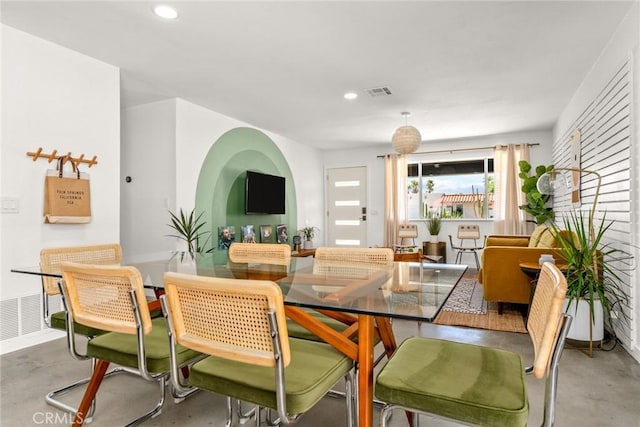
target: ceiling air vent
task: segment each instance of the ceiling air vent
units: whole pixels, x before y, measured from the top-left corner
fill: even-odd
[[[375,88],[366,89],[367,94],[372,97],[384,96],[388,96],[392,94],[392,93],[388,87],[373,87]]]

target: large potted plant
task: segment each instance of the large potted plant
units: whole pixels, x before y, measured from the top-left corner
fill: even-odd
[[[530,163],[522,159],[519,163],[519,176],[522,180],[522,185],[521,189],[526,198],[526,203],[518,207],[534,217],[537,224],[542,224],[554,218],[554,211],[546,205],[551,196],[547,194],[543,194],[538,190],[537,185],[538,180],[543,174],[551,171],[555,167],[552,165],[547,166],[539,165],[533,170],[534,174],[531,176],[532,167]]]
[[[597,224],[587,213],[580,211],[572,211],[563,218],[564,232],[552,223],[563,260],[559,260],[564,266],[568,286],[565,304],[565,312],[575,316],[567,338],[583,341],[601,341],[604,337],[604,317],[611,318],[615,305],[627,302],[627,295],[623,292],[624,282],[620,267],[622,261],[629,260],[631,255],[603,241],[604,234],[614,224],[605,220],[605,215]],[[618,311],[624,315],[623,311]]]

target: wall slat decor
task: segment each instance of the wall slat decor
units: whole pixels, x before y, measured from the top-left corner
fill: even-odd
[[[598,172],[603,177],[596,213],[596,223],[606,214],[606,220],[615,222],[607,234],[605,244],[630,252],[632,226],[631,221],[631,168],[632,120],[631,109],[633,85],[630,60],[626,60],[616,71],[598,94],[567,129],[562,129],[553,147],[553,159],[556,167],[572,167],[570,137],[577,128],[581,133],[581,168]],[[616,334],[625,346],[631,346],[631,337],[630,324],[634,324],[633,295],[631,284],[632,267],[637,264],[637,260],[627,260],[618,262],[621,277],[625,279],[624,292],[629,296],[629,304],[614,309],[623,312],[632,320],[628,323],[620,320],[620,315],[613,321]],[[594,175],[581,175],[580,210],[587,211],[591,209],[595,192],[596,180]],[[561,189],[559,194],[554,195],[553,201],[557,224],[562,222],[563,213],[573,209],[569,191]]]

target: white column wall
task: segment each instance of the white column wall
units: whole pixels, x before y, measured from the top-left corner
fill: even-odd
[[[165,225],[169,223],[168,210],[175,211],[176,185],[176,163],[174,158],[176,138],[176,99],[170,99],[124,109],[122,113],[122,140],[120,190],[121,188],[121,242],[125,261],[144,261],[168,257],[171,250],[175,250],[175,239],[166,236],[172,231]],[[131,182],[127,183],[125,177],[131,177]]]
[[[3,351],[11,346],[13,322],[17,322],[19,336],[33,334],[34,325],[39,326],[39,307],[33,305],[34,297],[40,294],[41,285],[38,277],[16,274],[9,271],[12,267],[38,265],[40,249],[44,247],[119,241],[119,221],[120,199],[118,180],[120,169],[120,127],[119,70],[115,67],[9,27],[2,24],[2,143],[0,147],[1,197],[17,198],[20,212],[0,214],[0,299],[3,305],[2,313]],[[97,156],[98,164],[89,169],[85,164],[80,168],[91,175],[92,222],[84,225],[52,225],[43,223],[44,178],[46,170],[55,166],[41,159],[34,162],[26,155],[26,151],[35,151],[39,146],[48,153],[55,149],[62,154],[70,152],[75,156],[85,153],[85,157]],[[12,318],[8,318],[14,305],[18,308]]]

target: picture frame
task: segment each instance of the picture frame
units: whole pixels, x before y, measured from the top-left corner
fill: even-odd
[[[242,242],[245,243],[256,243],[256,241],[255,230],[254,225],[242,225],[241,228],[241,234]]]
[[[261,243],[272,243],[273,241],[273,233],[272,226],[270,225],[261,225],[260,228],[260,234],[261,238],[260,239]]]
[[[231,244],[235,241],[235,226],[225,225],[227,226],[218,226],[218,238],[219,236],[218,248],[222,250],[227,250]]]
[[[277,243],[284,244],[288,243],[288,228],[286,224],[277,224],[276,229]]]

